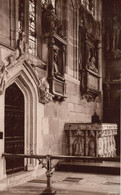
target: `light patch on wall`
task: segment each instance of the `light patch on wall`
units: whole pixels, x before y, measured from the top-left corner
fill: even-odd
[[[49,127],[48,118],[43,118],[42,121],[42,134],[44,135],[49,134]]]

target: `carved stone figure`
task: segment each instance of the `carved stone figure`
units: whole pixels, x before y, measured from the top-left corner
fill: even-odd
[[[76,136],[76,137],[73,142],[72,147],[72,155],[84,155],[84,139],[80,136]]]
[[[43,78],[39,80],[39,88],[44,91],[47,92],[49,92],[49,84],[46,78],[47,77],[43,77]]]
[[[58,50],[56,49],[54,49],[54,59],[53,63],[54,67],[54,72],[55,74],[59,74],[58,65]]]
[[[97,73],[98,72],[98,68],[97,70],[95,63],[96,63],[96,60],[94,56],[92,56],[89,60],[88,68],[93,71]]]
[[[95,156],[95,141],[94,140],[90,140],[89,145],[89,155],[91,156]]]
[[[24,54],[26,49],[25,40],[25,33],[23,31],[20,35],[20,40],[19,38],[18,42],[19,56],[20,56]]]
[[[113,50],[119,49],[119,40],[121,28],[121,25],[119,21],[117,16],[116,15],[113,19]]]
[[[2,94],[4,90],[5,87],[6,77],[8,74],[8,72],[3,61],[0,61],[0,94]]]
[[[38,85],[40,97],[39,101],[42,103],[44,103],[44,104],[49,102],[52,101],[53,96],[50,92],[49,94],[49,84],[46,77],[42,77],[44,78],[39,79],[39,85]]]
[[[53,62],[54,72],[54,76],[59,79],[62,80],[63,80],[61,73],[59,71],[59,67],[58,54],[58,49],[54,48],[54,57]]]

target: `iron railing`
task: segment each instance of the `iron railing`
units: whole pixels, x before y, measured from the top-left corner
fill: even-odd
[[[58,162],[60,162],[60,160],[70,160],[68,161],[78,160],[82,160],[80,161],[85,160],[83,161],[87,160],[90,161],[88,160],[101,161],[109,161],[120,162],[120,157],[99,157],[83,156],[75,156],[59,155],[37,155],[31,154],[33,155],[19,154],[12,154],[6,153],[2,154],[2,157],[9,158],[28,158],[35,159],[39,161],[39,164],[42,164],[42,167],[46,169],[47,185],[45,189],[42,194],[47,195],[49,195],[56,194],[56,190],[54,188],[53,190],[51,178],[53,174],[55,166],[58,164],[52,165],[52,160],[59,160]]]

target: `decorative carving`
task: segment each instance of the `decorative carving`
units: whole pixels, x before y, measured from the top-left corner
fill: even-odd
[[[90,130],[88,135],[90,136],[88,137],[95,137],[95,131],[94,130]]]
[[[96,26],[96,20],[95,22],[91,15],[91,18],[93,19],[88,18],[89,15],[82,8],[83,12],[82,16],[80,13],[81,26],[80,27],[80,36],[79,40],[81,44],[80,45],[80,58],[81,80],[80,91],[81,89],[82,98],[84,98],[88,101],[95,101],[95,98],[100,95],[99,79],[100,79],[99,75],[98,64],[98,50],[100,41],[99,40],[99,33],[97,36],[95,29],[95,28],[99,29]],[[95,32],[95,33],[93,32],[94,30]]]
[[[44,77],[40,79],[39,82],[38,88],[39,90],[39,97],[40,95],[39,101],[42,103],[47,103],[51,101],[52,101],[52,99],[54,96],[53,95],[49,93],[49,84],[46,77]]]
[[[117,49],[115,51],[114,49],[111,53],[110,57],[114,59],[120,59],[121,57],[121,50]]]
[[[42,28],[43,34],[45,38],[48,38],[49,52],[48,50],[49,55],[49,59],[48,76],[48,81],[50,85],[50,94],[51,92],[54,96],[54,100],[57,101],[63,101],[65,98],[65,81],[64,77],[65,57],[65,49],[66,41],[64,40],[65,36],[65,30],[64,25],[66,25],[65,21],[60,21],[62,20],[57,17],[57,12],[55,12],[55,4],[54,4],[50,1],[42,1]],[[60,3],[59,6],[61,6]]]
[[[43,91],[47,92],[48,94],[49,90],[49,82],[48,84],[47,79],[48,78],[44,77],[40,79],[39,82],[39,88]]]
[[[28,44],[25,43],[25,34],[24,32],[20,32],[19,34],[19,38],[17,42],[17,47],[15,51],[6,58],[8,62],[8,65],[7,66],[11,67],[19,64],[23,61],[28,58]]]
[[[17,49],[18,47],[19,52],[19,56],[18,56],[19,58],[22,54],[23,56],[26,50],[25,36],[25,34],[26,33],[22,32],[20,33],[19,34],[18,45]]]
[[[77,136],[82,136],[80,137],[84,136],[84,132],[82,131],[77,130],[75,131],[72,130],[72,134],[74,137]]]
[[[89,3],[89,9],[94,16],[95,4],[95,0],[90,0],[88,1]]]
[[[89,154],[87,155],[91,156],[95,156],[95,140],[91,140],[90,139],[88,148],[89,150]]]
[[[47,3],[46,0],[43,4],[42,2],[42,18],[43,16],[42,25],[43,33],[50,33],[52,35],[55,33],[59,35],[60,37],[64,38],[66,37],[65,32],[65,26],[66,26],[64,21],[61,21],[57,16],[55,12],[55,9],[50,1],[50,3]]]
[[[108,6],[108,2],[105,2],[105,6],[107,6],[107,10],[105,10],[104,14],[104,18],[106,18],[105,22],[103,19],[103,30],[104,34],[105,48],[107,52],[106,53],[106,58],[111,60],[112,58],[116,63],[115,59],[121,59],[121,12],[116,10],[121,10],[121,4],[120,0],[114,1],[116,0],[114,0],[111,2],[111,6]],[[113,8],[113,9],[110,8],[114,7]]]
[[[95,101],[96,97],[100,95],[99,86],[99,81],[100,77],[95,73],[93,73],[95,72],[88,69],[83,70],[85,69],[83,69],[81,72],[81,81],[80,81],[81,83],[80,88],[82,96],[82,98],[86,99],[88,102],[93,101]]]
[[[107,52],[109,52],[109,53],[108,57],[111,58],[116,59],[120,59],[121,57],[121,49],[120,45],[121,33],[121,25],[120,21],[117,16],[114,16],[112,20],[112,30],[111,28],[112,32],[112,40],[109,40],[113,43],[111,43],[112,47],[112,50]]]
[[[18,42],[18,46],[15,52],[9,56],[7,57],[8,63],[7,67],[11,68],[16,65],[18,66],[19,65],[23,64],[28,66],[32,68],[35,77],[36,85],[38,82],[38,86],[39,100],[41,103],[48,103],[48,102],[53,100],[51,99],[55,96],[50,93],[49,92],[49,84],[46,78],[44,77],[40,79],[40,76],[37,69],[42,68],[46,69],[46,65],[40,60],[36,57],[33,57],[33,55],[29,54],[27,45],[25,43],[25,35],[26,34],[22,33],[22,37],[21,38]],[[5,75],[7,75],[7,70],[4,64],[2,65],[1,66],[0,84],[0,94],[3,91],[5,83]]]
[[[55,78],[59,79],[60,80],[64,81],[64,80],[61,73],[60,74],[59,67],[59,56],[57,55],[59,55],[58,51],[59,53],[59,48],[58,47],[54,47],[53,52],[54,50],[54,57],[53,61],[54,73]]]
[[[98,73],[98,69],[96,67],[96,60],[94,56],[93,56],[89,59],[88,64],[88,68],[93,71],[97,73]]]
[[[77,136],[74,140],[72,144],[72,155],[79,155],[83,156],[84,154],[84,138],[79,136]]]
[[[45,3],[47,4],[43,4],[42,9],[42,17],[43,15],[42,25],[43,33],[53,33],[57,32],[57,28],[59,25],[59,20],[54,12],[54,11],[53,7],[51,3],[49,4]]]
[[[85,63],[84,68],[85,66],[89,69],[97,73],[98,73],[98,54],[99,40],[95,40],[91,38],[88,34],[86,34],[86,38],[85,42],[86,41],[85,45],[86,49],[86,54],[82,54],[84,55],[83,58],[85,58],[86,64]]]
[[[121,28],[121,25],[119,21],[117,16],[114,16],[113,21],[113,45],[112,50],[116,50],[119,49],[119,40]]]
[[[0,61],[0,96],[2,94],[5,88],[6,80],[9,76],[9,75],[6,65],[5,67],[5,63],[1,60]]]
[[[68,144],[69,143],[71,144],[67,146],[69,147],[69,154],[72,155],[82,155],[83,152],[83,155],[98,156],[107,157],[105,156],[110,156],[112,157],[116,155],[116,150],[115,137],[114,137],[117,133],[117,125],[115,124],[109,124],[101,123],[103,124],[93,123],[95,124],[89,123],[66,123],[64,128],[67,133]]]
[[[54,96],[54,100],[57,101],[64,101],[65,97],[66,99],[65,92],[65,81],[64,76],[65,58],[65,45],[66,45],[65,41],[64,41],[57,36],[52,36],[50,40],[51,45],[49,49],[49,62],[50,66],[48,68],[48,79],[50,86],[50,91]]]
[[[90,35],[96,39],[99,39],[100,33],[100,24],[97,20],[96,22],[95,20],[91,14],[92,13],[89,13],[81,4],[80,7],[80,25],[90,34],[92,34]]]
[[[93,102],[95,99],[96,98],[91,95],[93,94],[86,94],[88,93],[84,94],[83,93],[82,98],[87,100],[87,102]]]

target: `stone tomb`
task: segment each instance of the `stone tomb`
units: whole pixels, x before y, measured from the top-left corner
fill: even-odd
[[[64,128],[65,128],[67,144],[68,155],[81,156],[85,156],[104,157],[112,157],[116,156],[116,149],[115,136],[117,133],[117,124],[113,124],[101,123],[102,124],[97,123],[91,124],[93,123],[66,123]]]

